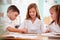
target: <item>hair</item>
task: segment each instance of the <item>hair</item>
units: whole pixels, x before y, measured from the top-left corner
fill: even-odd
[[[53,22],[54,24],[54,20],[49,24],[50,26]]]
[[[29,5],[27,11],[26,19],[31,19],[30,14],[29,16],[29,11],[31,8],[35,8],[36,12],[36,17],[39,19],[41,19],[39,13],[39,11],[36,4],[34,3],[33,3]]]
[[[14,13],[15,11],[18,12],[18,14],[20,14],[19,9],[14,5],[12,5],[8,7],[7,14],[11,9]]]
[[[57,23],[60,27],[60,5],[55,5],[50,8],[50,11],[53,7],[56,13],[57,17],[57,19],[56,17],[57,21]]]

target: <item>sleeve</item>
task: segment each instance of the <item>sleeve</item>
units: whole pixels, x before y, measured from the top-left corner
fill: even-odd
[[[40,23],[41,33],[45,33],[47,29],[47,28],[43,21],[40,21]]]
[[[47,27],[50,31],[52,34],[54,31],[54,29],[52,28],[55,28],[50,26],[52,25],[48,25]]]
[[[7,21],[10,21],[4,18],[2,19],[3,21],[3,30],[6,31],[8,26],[11,26],[9,22]]]
[[[58,27],[51,25],[53,24],[47,26],[47,27],[50,31],[51,33],[60,32],[59,29],[55,29]]]
[[[27,28],[26,23],[27,23],[26,19],[23,23],[21,23],[20,27],[17,29],[23,29]]]

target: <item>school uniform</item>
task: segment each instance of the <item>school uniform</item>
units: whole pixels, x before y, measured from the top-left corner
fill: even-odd
[[[48,29],[53,33],[60,33],[60,26],[54,22],[48,26]]]
[[[8,16],[7,16],[3,18],[3,28],[4,26],[3,30],[5,31],[9,31],[7,29],[7,27],[15,28],[16,24],[15,25],[14,21],[10,20]]]
[[[36,18],[36,19],[33,24],[31,20],[25,20],[21,25],[19,28],[20,29],[27,29],[28,31],[28,33],[41,33],[45,32],[45,28],[43,23],[40,19]]]

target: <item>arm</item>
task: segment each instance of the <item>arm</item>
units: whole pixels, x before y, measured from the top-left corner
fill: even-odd
[[[47,33],[51,32],[50,29],[45,26],[42,27],[43,31],[41,32],[45,33]]]
[[[46,27],[46,26],[43,21],[40,21],[41,26],[40,24],[41,27],[41,32],[43,33],[47,33],[51,31]]]
[[[18,29],[20,30],[18,32],[22,31],[22,33],[28,33],[28,30],[26,22],[28,21],[25,20],[20,26]]]
[[[7,28],[7,30],[10,32],[16,32],[18,29],[10,27],[9,25]]]
[[[48,24],[46,31],[46,33],[50,33],[51,32],[50,27]]]
[[[7,26],[7,30],[11,32],[15,32],[22,33],[26,33],[28,31],[25,29],[19,29],[8,27]]]
[[[48,29],[47,28],[45,33],[47,33],[52,32]]]

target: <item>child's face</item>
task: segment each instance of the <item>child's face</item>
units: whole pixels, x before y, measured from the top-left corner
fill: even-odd
[[[30,10],[29,8],[29,14],[31,18],[35,18],[36,16],[36,9],[35,8],[31,8]]]
[[[57,20],[56,19],[57,16],[55,11],[53,7],[51,10],[50,8],[50,13],[53,20]]]
[[[9,18],[12,20],[15,20],[18,15],[18,12],[17,11],[13,11],[11,10],[7,13],[9,14]]]

